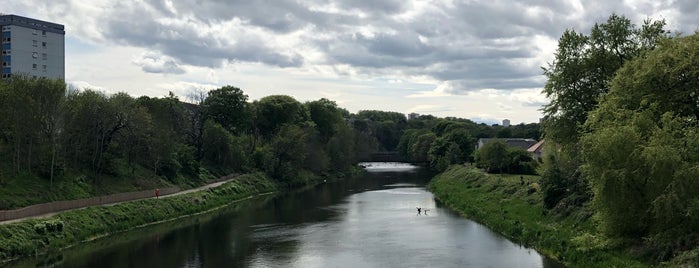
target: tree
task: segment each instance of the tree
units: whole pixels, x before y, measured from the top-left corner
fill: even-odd
[[[639,55],[644,51],[654,48],[657,42],[667,36],[667,32],[662,29],[666,22],[646,20],[640,30],[625,17],[612,14],[604,24],[595,24],[589,37],[571,30],[565,31],[559,42],[554,61],[544,70],[544,74],[548,79],[543,92],[552,101],[542,109],[547,119],[546,130],[548,139],[552,142],[561,142],[565,143],[576,142],[579,136],[578,131],[587,118],[588,113],[597,107],[598,97],[609,91],[609,83],[618,69],[627,61]]]
[[[243,147],[239,140],[229,132],[222,126],[216,122],[210,120],[205,123],[204,130],[204,134],[203,161],[218,169],[230,172],[233,171],[240,171],[245,164],[246,158]]]
[[[461,161],[461,152],[458,145],[445,137],[437,137],[431,145],[431,147],[428,152],[428,157],[430,164],[432,168],[438,171],[444,171],[450,165],[457,162]]]
[[[610,91],[610,82],[617,72],[627,61],[644,54],[655,47],[659,41],[667,38],[667,33],[663,28],[666,22],[646,20],[639,29],[625,17],[612,14],[605,23],[595,24],[589,36],[570,30],[565,31],[559,41],[554,60],[543,72],[547,79],[543,92],[552,101],[543,107],[544,117],[543,130],[547,145],[560,150],[559,154],[552,154],[543,160],[553,162],[542,166],[542,189],[565,189],[564,196],[559,196],[556,190],[556,197],[547,197],[544,191],[544,200],[564,200],[567,196],[576,197],[589,196],[586,185],[587,180],[580,175],[581,151],[580,136],[590,130],[584,128],[590,112],[598,108],[598,100]],[[563,180],[546,177],[554,174],[572,176]],[[572,184],[564,186],[560,185],[561,181]],[[545,185],[552,182],[556,185]]]
[[[207,93],[204,90],[198,89],[189,93],[187,97],[190,104],[184,104],[186,123],[185,131],[188,144],[194,148],[195,160],[201,160],[202,156],[203,138],[204,125],[206,120],[206,109],[205,102]]]
[[[260,134],[264,137],[269,138],[279,131],[284,124],[295,124],[307,121],[308,119],[308,115],[303,105],[292,97],[284,95],[271,95],[263,98],[253,104],[255,107],[255,124],[259,130]]]
[[[501,172],[509,165],[508,150],[508,145],[502,140],[495,140],[486,144],[477,151],[476,152],[475,160],[478,165],[485,168],[489,172],[496,170]]]
[[[362,110],[364,111],[359,111],[355,118],[356,119],[355,124],[364,124],[366,125],[358,129],[366,133],[370,133],[374,135],[378,141],[380,150],[389,151],[395,150],[404,129],[407,124],[406,118],[404,114],[395,112],[388,112],[372,110]]]
[[[272,176],[277,179],[283,181],[293,184],[298,177],[301,168],[304,162],[311,152],[306,147],[309,136],[309,131],[296,125],[287,124],[283,126],[271,142],[271,148],[273,165]]]
[[[437,138],[435,134],[431,132],[427,132],[420,135],[415,136],[415,140],[411,144],[410,149],[410,153],[414,161],[421,162],[429,162],[429,152],[432,145],[436,138]]]
[[[315,124],[316,128],[319,132],[322,139],[325,142],[331,138],[341,127],[346,125],[341,111],[337,106],[335,102],[323,98],[319,100],[306,103],[306,106],[310,116],[310,118]]]
[[[204,103],[208,118],[212,119],[219,124],[232,133],[237,134],[243,133],[248,127],[250,118],[248,114],[247,102],[248,96],[244,94],[241,89],[231,86],[226,86],[209,91],[208,95]]]
[[[699,34],[660,41],[654,50],[632,60],[619,70],[612,83],[611,91],[601,99],[599,108],[591,113],[585,125],[590,131],[582,136],[585,176],[590,179],[594,195],[594,203],[600,219],[602,230],[609,235],[633,238],[645,237],[658,248],[659,259],[665,259],[686,248],[683,243],[692,243],[692,237],[699,235],[699,204],[699,142],[699,80]]]

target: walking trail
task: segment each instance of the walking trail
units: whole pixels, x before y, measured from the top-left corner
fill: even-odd
[[[235,180],[238,176],[232,176],[225,180],[212,183],[196,188],[191,189],[177,192],[165,195],[160,195],[159,199],[160,198],[167,198],[194,192],[203,191],[208,189],[217,187],[230,181]],[[0,225],[14,223],[23,221],[29,219],[35,219],[48,218],[55,215],[59,213],[86,208],[92,206],[84,206],[82,207],[66,210],[50,212],[44,214],[26,217],[3,221],[0,221]],[[95,205],[98,206],[112,206],[117,204],[139,200],[153,198],[157,197],[149,197],[147,198],[136,198],[119,202],[109,203],[110,204]]]

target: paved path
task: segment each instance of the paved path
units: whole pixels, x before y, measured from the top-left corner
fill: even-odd
[[[166,195],[161,195],[160,198],[167,198],[184,194],[206,190],[212,188],[214,188],[233,180],[237,178],[237,176],[232,176],[225,180],[204,185],[204,186],[183,191],[181,191]],[[15,219],[4,221],[0,221],[0,225],[14,223],[29,219],[33,219],[48,218],[53,216],[59,213],[85,208],[90,206],[83,207],[66,210],[56,212],[52,212],[44,214],[33,216]],[[137,200],[147,199],[149,198],[139,198],[120,202],[100,205],[97,206],[111,206],[122,203],[129,202]],[[154,197],[148,197],[151,198],[156,198]]]

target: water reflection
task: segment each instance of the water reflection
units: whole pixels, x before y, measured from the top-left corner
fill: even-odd
[[[269,196],[238,204],[212,214],[118,235],[58,255],[50,265],[56,267],[420,267],[554,267],[534,251],[516,245],[478,224],[463,218],[435,202],[432,195],[423,188],[431,175],[421,168],[396,164],[381,165],[371,164],[365,177],[324,184],[309,191],[293,192],[274,197]],[[38,260],[29,260],[15,265],[19,267],[34,267],[49,258],[43,257]],[[416,215],[416,206],[429,209],[428,215]]]

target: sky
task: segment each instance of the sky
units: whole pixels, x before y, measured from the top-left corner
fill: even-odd
[[[75,87],[96,89],[107,93],[126,92],[133,96],[163,97],[172,91],[184,101],[196,91],[209,90],[229,85],[241,88],[251,101],[270,95],[289,95],[302,102],[327,98],[354,113],[360,110],[378,110],[468,118],[479,122],[498,123],[509,118],[513,124],[537,122],[542,115],[540,108],[549,101],[541,92],[546,80],[541,69],[553,61],[558,39],[567,28],[588,34],[595,22],[603,23],[613,13],[625,16],[638,26],[646,19],[664,19],[672,32],[691,34],[699,29],[699,4],[694,0],[510,0],[474,0],[452,1],[427,0],[81,0],[0,0],[0,13],[19,15],[66,25],[66,82]]]

